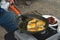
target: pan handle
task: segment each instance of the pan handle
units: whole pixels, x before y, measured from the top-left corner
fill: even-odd
[[[21,13],[19,10],[12,5],[9,6],[9,8],[14,12],[16,13],[14,14],[20,15]]]

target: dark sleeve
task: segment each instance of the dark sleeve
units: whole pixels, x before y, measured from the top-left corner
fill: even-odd
[[[0,13],[5,13],[6,11],[0,7]]]

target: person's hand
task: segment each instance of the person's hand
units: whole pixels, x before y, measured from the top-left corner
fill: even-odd
[[[13,0],[2,0],[1,3],[1,8],[5,9],[3,10],[8,10],[9,6],[9,5],[13,3]]]
[[[14,3],[14,0],[7,0],[5,1],[10,3],[10,4]]]
[[[2,0],[1,3],[1,8],[5,9],[3,10],[8,10],[9,6],[9,2],[7,2],[4,0]]]

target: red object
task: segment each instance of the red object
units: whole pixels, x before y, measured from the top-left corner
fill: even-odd
[[[47,18],[50,24],[55,24],[56,21],[55,20],[53,17],[48,17],[50,18]]]
[[[19,12],[13,5],[10,5],[9,8],[18,15],[20,14],[20,10]]]

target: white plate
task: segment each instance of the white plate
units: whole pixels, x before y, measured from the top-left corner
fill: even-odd
[[[59,33],[60,31],[60,20],[54,16],[50,15],[41,15],[45,18],[47,18],[52,17],[56,19],[54,20],[58,22],[57,23],[53,25],[49,24],[49,28],[50,26],[52,29],[52,26],[57,26],[58,24],[58,29],[57,29]],[[53,28],[53,29],[54,29],[55,28]]]

